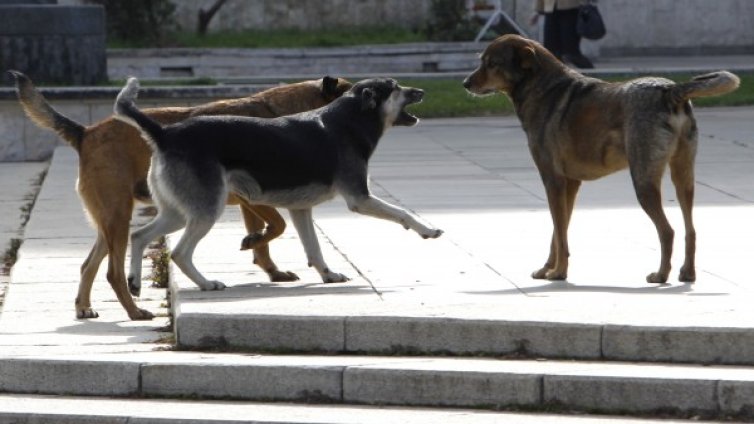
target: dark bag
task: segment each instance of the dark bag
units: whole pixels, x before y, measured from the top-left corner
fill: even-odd
[[[582,37],[587,39],[596,40],[603,38],[606,33],[604,22],[597,6],[590,2],[579,7],[577,23],[577,33]]]

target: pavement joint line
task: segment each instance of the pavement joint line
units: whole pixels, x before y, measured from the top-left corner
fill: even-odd
[[[373,291],[381,301],[384,301],[382,293],[374,284],[374,283],[359,267],[356,263],[354,263],[344,251],[338,247],[315,220],[314,225],[319,231],[321,235],[332,248],[345,259],[348,264],[357,272],[359,276],[367,282]]]
[[[745,203],[754,204],[754,201],[741,197],[727,191],[721,189],[712,185],[708,184],[703,181],[696,179],[695,183],[730,197],[731,198]]]

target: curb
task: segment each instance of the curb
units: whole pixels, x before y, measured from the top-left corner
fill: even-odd
[[[407,355],[511,356],[520,357],[709,364],[754,365],[754,328],[661,327],[538,322],[494,321],[439,318],[369,317],[242,315],[183,314],[175,311],[177,348],[187,350],[306,352],[365,354]]]
[[[0,360],[0,374],[6,376],[0,383],[3,392],[88,396],[110,396],[304,402],[309,403],[364,404],[418,407],[468,407],[484,409],[523,409],[531,411],[573,411],[595,413],[666,414],[683,417],[700,415],[706,417],[728,416],[754,417],[754,374],[733,368],[694,366],[677,366],[617,363],[440,358],[409,358],[322,356],[288,356],[187,354],[175,353],[154,363],[154,357],[89,361],[74,359],[44,358],[8,359]]]

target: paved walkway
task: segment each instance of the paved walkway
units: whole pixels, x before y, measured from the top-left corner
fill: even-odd
[[[298,272],[302,281],[292,284],[268,284],[260,273],[248,271],[248,254],[233,250],[239,239],[238,212],[227,210],[224,220],[197,249],[198,268],[231,286],[223,293],[197,292],[179,272],[175,277],[187,290],[181,304],[182,312],[249,312],[260,314],[421,316],[640,325],[754,327],[749,301],[752,291],[747,263],[751,253],[754,164],[754,109],[701,109],[698,114],[701,137],[698,157],[695,220],[698,236],[698,283],[678,284],[676,274],[683,259],[683,225],[671,185],[667,182],[664,192],[669,219],[677,232],[671,279],[668,285],[649,286],[643,278],[659,264],[658,240],[653,225],[638,206],[626,171],[582,186],[570,231],[571,263],[568,282],[552,282],[530,279],[529,274],[545,262],[552,228],[542,185],[529,157],[524,136],[515,118],[427,120],[414,128],[394,128],[384,137],[370,168],[375,193],[411,209],[446,232],[439,240],[424,240],[393,224],[353,214],[338,200],[314,210],[326,259],[333,270],[352,276],[352,283],[322,286],[316,273],[304,267],[306,260],[291,228],[271,247],[282,268]]]
[[[18,260],[11,272],[11,283],[8,289],[0,318],[0,351],[4,354],[52,354],[61,353],[78,354],[88,352],[152,351],[156,346],[144,342],[162,340],[170,333],[155,331],[167,325],[164,290],[152,289],[147,281],[142,304],[163,316],[149,323],[131,323],[117,301],[105,277],[107,261],[104,261],[94,285],[93,298],[101,317],[96,320],[76,320],[73,306],[78,286],[80,266],[93,244],[96,234],[87,219],[75,190],[79,157],[70,147],[61,147],[56,151],[30,218],[24,230],[24,241],[19,253]],[[32,176],[45,168],[45,164],[34,165]],[[12,169],[17,164],[2,164],[0,169]],[[23,174],[15,172],[14,179],[20,179]],[[136,211],[135,219],[145,221]],[[26,164],[20,170],[32,165]]]
[[[431,316],[594,323],[679,326],[754,327],[754,317],[750,312],[751,287],[748,267],[753,231],[750,220],[754,198],[754,108],[698,109],[701,139],[697,165],[696,225],[698,234],[698,283],[690,285],[671,280],[669,285],[648,286],[643,277],[659,263],[658,242],[651,223],[637,205],[626,172],[583,185],[570,231],[572,256],[568,282],[533,281],[528,275],[545,260],[551,228],[541,183],[531,163],[520,127],[514,118],[426,120],[414,128],[392,128],[382,142],[372,163],[373,190],[380,196],[409,208],[447,232],[439,240],[424,240],[393,224],[350,213],[340,200],[316,208],[315,216],[325,257],[332,268],[354,278],[350,283],[324,286],[307,262],[291,227],[271,248],[281,268],[298,272],[300,283],[272,284],[250,264],[249,254],[237,250],[243,232],[236,209],[228,208],[221,222],[197,248],[197,266],[210,277],[224,280],[229,287],[225,292],[200,293],[177,271],[175,277],[184,290],[181,311],[304,315]],[[31,219],[0,323],[0,353],[27,354],[59,352],[152,350],[140,342],[161,340],[166,334],[153,331],[168,323],[165,317],[149,323],[131,323],[115,300],[101,269],[92,299],[102,318],[89,321],[75,320],[73,306],[79,267],[94,238],[73,189],[76,176],[76,154],[66,147],[58,149]],[[677,233],[673,265],[676,272],[682,259],[682,224],[671,187],[665,189],[666,208]],[[145,307],[164,315],[164,290],[148,289],[140,301]]]

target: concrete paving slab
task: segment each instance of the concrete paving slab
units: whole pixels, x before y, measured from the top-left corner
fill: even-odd
[[[278,401],[294,401],[323,403],[342,402],[342,386],[343,366],[319,366],[311,364],[307,366],[298,366],[287,361],[279,365],[244,366],[199,364],[190,368],[180,364],[167,364],[147,365],[141,373],[142,391],[150,396],[175,397],[198,397],[204,399],[226,399],[230,398]]]
[[[541,399],[541,377],[537,375],[515,374],[495,374],[455,368],[451,371],[394,369],[390,370],[367,368],[346,369],[343,378],[344,401],[351,403],[382,404],[401,404],[422,405],[468,407],[487,407],[498,408],[503,405],[510,408],[539,406]]]
[[[544,378],[544,402],[563,405],[574,405],[581,410],[597,410],[609,412],[624,412],[628,406],[633,413],[667,412],[672,413],[682,412],[687,414],[706,413],[717,410],[716,393],[716,382],[702,380],[664,381],[660,384],[655,380],[636,378],[629,381],[588,377],[548,377]]]
[[[125,395],[134,394],[139,392],[138,363],[128,362],[100,361],[92,357],[84,359],[59,361],[61,360],[40,360],[32,361],[15,358],[6,358],[0,362],[0,373],[3,377],[0,381],[0,391],[14,393],[41,393],[69,395]]]

